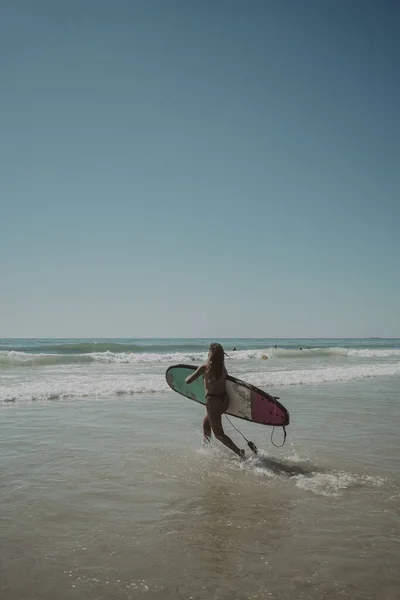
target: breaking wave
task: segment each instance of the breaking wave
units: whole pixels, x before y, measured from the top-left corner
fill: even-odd
[[[130,364],[151,363],[179,363],[202,362],[206,360],[207,352],[192,352],[187,350],[178,352],[146,352],[101,350],[97,347],[95,352],[83,353],[62,353],[26,352],[15,350],[6,350],[0,351],[0,365],[5,367],[14,365],[23,366],[41,366],[63,364],[82,364],[95,362],[102,363]],[[270,359],[275,360],[297,358],[302,359],[333,356],[378,359],[400,357],[400,349],[358,349],[333,348],[319,348],[299,350],[269,348],[262,350],[240,350],[227,353],[227,361],[265,360]]]
[[[207,343],[205,342],[165,340],[165,343],[146,343],[145,339],[141,344],[136,341],[122,340],[118,341],[112,340],[81,340],[49,341],[47,342],[43,340],[42,343],[31,343],[3,344],[3,350],[14,351],[18,353],[30,353],[33,349],[34,353],[57,354],[84,354],[106,352],[122,353],[127,352],[141,353],[148,352],[152,353],[159,352],[161,353],[170,351],[193,352],[207,351]]]
[[[32,381],[21,381],[16,385],[0,388],[0,402],[10,402],[44,400],[51,400],[69,397],[105,397],[109,396],[160,393],[170,391],[165,381],[164,368],[154,373],[133,373],[129,375],[125,372],[100,372],[97,368],[95,372],[75,373],[69,371],[50,373]],[[335,367],[316,369],[286,370],[250,373],[246,376],[246,380],[262,389],[299,385],[311,385],[331,382],[350,381],[383,376],[400,375],[400,363],[389,363],[373,365],[360,365],[352,367]]]
[[[400,363],[387,363],[385,364],[377,364],[359,365],[351,367],[344,366],[310,369],[301,369],[295,370],[254,373],[248,375],[247,380],[254,385],[261,388],[286,386],[291,385],[308,385],[332,382],[348,381],[366,379],[375,377],[386,376],[400,375]]]
[[[108,397],[123,395],[147,394],[165,392],[169,389],[162,375],[138,375],[123,378],[115,376],[101,378],[75,375],[67,378],[55,377],[51,380],[46,379],[33,382],[27,382],[5,388],[0,389],[0,402],[7,403],[56,400],[65,398]]]

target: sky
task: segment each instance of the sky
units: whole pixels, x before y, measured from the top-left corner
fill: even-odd
[[[95,0],[56,2],[49,0],[2,0],[0,32],[0,337],[400,337],[400,74],[400,4],[394,0],[248,0]]]

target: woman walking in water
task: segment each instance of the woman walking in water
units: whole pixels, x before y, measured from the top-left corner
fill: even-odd
[[[205,391],[207,415],[204,419],[203,424],[203,431],[205,440],[210,441],[212,431],[218,440],[242,458],[244,457],[245,451],[238,448],[234,443],[224,432],[222,425],[221,417],[228,409],[229,401],[225,388],[227,373],[224,362],[225,351],[220,343],[212,343],[209,348],[208,359],[206,363],[197,368],[195,372],[186,378],[186,383],[190,384],[199,377],[203,375]]]

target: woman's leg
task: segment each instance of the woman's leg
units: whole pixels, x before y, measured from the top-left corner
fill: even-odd
[[[221,418],[226,409],[224,400],[219,397],[209,398],[206,404],[208,420],[215,437],[222,443],[234,452],[241,457],[244,456],[244,451],[239,449],[229,437],[224,432]]]
[[[211,438],[211,431],[212,433],[210,422],[207,414],[204,418],[203,423],[203,432],[204,440],[205,442],[209,442]]]

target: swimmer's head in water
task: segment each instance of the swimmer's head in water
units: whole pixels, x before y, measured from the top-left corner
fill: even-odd
[[[224,358],[225,354],[224,349],[222,345],[218,343],[211,343],[209,349],[208,358],[206,366],[206,373],[208,377],[218,379],[221,375],[224,364]]]

